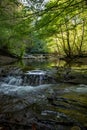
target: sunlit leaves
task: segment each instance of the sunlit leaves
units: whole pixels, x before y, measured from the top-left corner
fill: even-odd
[[[51,41],[49,41],[49,47],[50,45],[53,49],[55,47],[54,51],[60,48],[60,50],[62,50],[61,54],[64,51],[67,56],[76,54],[80,52],[81,54],[83,51],[83,47],[85,42],[86,32],[86,25],[85,23],[84,26],[84,34],[82,30],[83,26],[83,20],[86,24],[87,23],[86,15],[85,14],[87,13],[86,9],[86,5],[84,0],[54,0],[50,0],[46,5],[45,10],[45,12],[42,16],[36,23],[36,28],[39,29],[40,35],[48,39],[49,39],[50,36]],[[56,41],[58,42],[55,42]]]
[[[87,21],[86,14],[87,14],[85,1],[83,0],[47,0],[49,1],[41,0],[27,0],[29,6],[27,7],[26,7],[21,4],[20,4],[15,0],[1,0],[0,3],[0,33],[1,37],[0,38],[2,44],[4,44],[5,43],[15,54],[14,48],[20,48],[22,49],[18,49],[18,56],[20,51],[24,50],[25,46],[26,46],[31,49],[30,50],[34,51],[38,50],[45,50],[44,48],[48,47],[49,48],[53,51],[57,50],[58,51],[62,50],[61,53],[65,53],[67,54],[72,53],[69,55],[76,53],[76,50],[80,50],[80,47],[82,52],[83,50],[83,46],[85,45],[87,37],[86,35],[87,29]],[[84,22],[84,32],[82,31],[83,27],[83,20]],[[83,37],[84,34],[84,39]],[[4,39],[4,43],[3,42]]]

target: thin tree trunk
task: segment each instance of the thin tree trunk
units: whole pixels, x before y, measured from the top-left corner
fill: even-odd
[[[68,27],[66,22],[65,21],[66,31],[66,35],[67,45],[68,51],[67,49],[68,53],[67,51],[68,55],[68,57],[71,57],[72,56],[71,52],[72,54],[70,43],[70,35]]]
[[[79,49],[79,55],[82,55],[82,49],[84,38],[84,21],[83,19],[82,30],[82,35],[80,44]]]

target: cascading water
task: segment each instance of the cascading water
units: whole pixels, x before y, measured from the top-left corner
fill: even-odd
[[[13,74],[15,75],[10,75],[3,79],[4,83],[9,84],[7,85],[12,85],[21,86],[19,85],[23,86],[27,86],[31,85],[32,86],[36,86],[40,85],[45,84],[53,83],[54,81],[51,76],[48,76],[46,71],[40,70],[31,70],[33,71],[29,71],[21,75],[17,75]]]
[[[40,88],[42,89],[47,87],[55,81],[49,76],[48,76],[46,71],[40,70],[31,70],[33,71],[28,71],[25,73],[20,74],[20,72],[18,76],[17,72],[15,75],[15,73],[13,74],[9,74],[7,77],[3,78],[3,79],[0,83],[1,84],[0,89],[0,93],[3,93],[11,95],[16,95],[14,94],[18,95],[21,94],[19,95],[25,94],[25,95],[31,91],[32,89],[32,91],[36,91],[36,89],[40,89]]]
[[[26,74],[25,72],[23,83],[25,85],[27,85],[28,82],[28,85],[34,85],[35,86],[43,84],[49,84],[47,81],[47,76],[45,71],[39,70],[34,70],[30,71],[29,70]]]
[[[17,85],[18,86],[22,84],[22,80],[24,80],[20,77],[22,76],[8,76],[7,78],[6,76],[5,83],[7,83],[9,85]]]

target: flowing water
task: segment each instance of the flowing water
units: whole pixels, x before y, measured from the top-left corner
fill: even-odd
[[[25,61],[24,60],[24,64],[15,64],[14,66],[10,66],[11,68],[6,75],[1,77],[0,80],[0,128],[5,127],[5,130],[35,130],[86,130],[87,126],[87,85],[83,83],[84,84],[72,84],[55,81],[54,74],[57,71],[53,68],[60,66],[64,66],[64,60],[62,63],[48,62],[39,62],[31,61],[33,62]],[[86,65],[79,66],[76,65],[71,67],[79,67],[79,69],[83,66],[87,67]],[[54,70],[53,72],[51,71]]]

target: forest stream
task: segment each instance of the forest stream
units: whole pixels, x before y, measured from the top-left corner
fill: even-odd
[[[25,59],[25,60],[8,64],[0,64],[0,130],[86,130],[87,128],[87,75],[87,64],[82,62],[66,63],[65,61],[45,60],[34,61]]]

